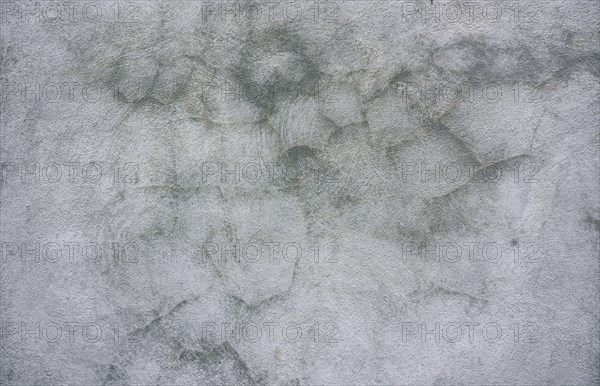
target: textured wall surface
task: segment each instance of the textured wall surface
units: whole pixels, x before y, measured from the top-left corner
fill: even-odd
[[[451,0],[288,1],[118,0],[0,1],[1,132],[0,233],[0,385],[322,385],[529,384],[591,385],[600,383],[599,284],[600,183],[599,178],[600,5],[597,0],[474,1]]]

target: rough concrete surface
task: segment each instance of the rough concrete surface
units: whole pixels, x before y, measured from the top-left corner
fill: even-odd
[[[165,0],[1,0],[0,5],[0,166],[0,385],[392,385],[467,384],[592,385],[600,383],[599,297],[600,167],[599,157],[600,7],[599,0],[402,0],[260,1]]]

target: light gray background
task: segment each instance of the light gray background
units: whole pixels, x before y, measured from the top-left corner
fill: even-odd
[[[56,11],[49,2],[2,1],[1,26],[1,297],[0,384],[144,385],[239,384],[297,385],[434,384],[597,384],[599,380],[598,288],[599,194],[598,121],[600,2],[593,0],[517,1],[360,1],[252,3],[234,2],[174,1],[77,1]],[[240,245],[237,258],[219,252]],[[236,336],[227,333],[223,326],[235,326]],[[256,244],[263,254],[253,261]],[[297,247],[303,256],[292,259]]]

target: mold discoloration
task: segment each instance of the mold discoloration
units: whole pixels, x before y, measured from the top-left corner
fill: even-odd
[[[253,102],[268,113],[273,113],[277,105],[283,101],[296,98],[298,94],[303,95],[309,95],[317,91],[321,75],[318,64],[310,56],[304,39],[291,28],[282,26],[277,26],[264,31],[250,33],[241,50],[241,59],[232,71],[234,79],[243,89],[254,90],[266,90],[274,92],[274,98],[258,98]]]
[[[237,351],[227,342],[219,344],[202,343],[201,348],[192,350],[188,349],[181,350],[178,360],[185,362],[192,362],[207,370],[212,370],[222,368],[225,362],[229,362],[233,368],[227,370],[232,371],[240,385],[257,385],[264,384],[258,379],[254,379],[250,370],[247,365],[242,359]]]
[[[473,309],[478,313],[482,312],[489,306],[490,302],[488,299],[459,291],[449,289],[444,287],[432,285],[427,290],[417,290],[408,294],[408,296],[414,303],[426,302],[430,302],[435,299],[439,299],[443,301],[445,299],[459,299],[465,302],[465,309],[468,315]]]
[[[600,233],[600,220],[596,219],[590,215],[589,215],[585,218],[584,222],[585,222],[593,226],[596,232]]]

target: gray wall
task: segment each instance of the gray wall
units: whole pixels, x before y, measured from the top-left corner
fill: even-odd
[[[513,1],[372,1],[228,2],[192,0],[36,2],[3,0],[0,4],[1,131],[0,234],[0,383],[8,385],[57,384],[86,385],[235,385],[598,384],[599,378],[599,67],[599,2],[595,0]]]

